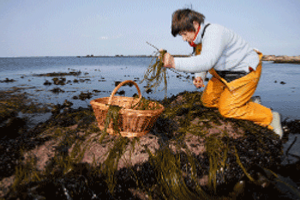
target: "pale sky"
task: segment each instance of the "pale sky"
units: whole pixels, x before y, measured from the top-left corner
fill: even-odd
[[[300,55],[300,0],[191,0],[187,1],[183,0],[92,0],[85,1],[81,0],[0,0],[0,57],[47,56],[65,56],[106,55],[151,55],[155,49],[146,44],[146,40],[159,48],[163,48],[172,54],[188,54],[192,51],[191,47],[178,36],[174,38],[171,34],[171,17],[173,12],[178,9],[189,7],[205,15],[207,21],[219,24],[231,29],[244,38],[253,48],[258,48],[264,55]]]

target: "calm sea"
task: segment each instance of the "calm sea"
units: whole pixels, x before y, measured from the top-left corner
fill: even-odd
[[[81,92],[93,92],[93,99],[97,98],[110,96],[111,92],[115,87],[115,81],[134,80],[138,83],[144,97],[148,97],[156,99],[164,99],[165,92],[161,91],[146,93],[144,90],[145,83],[139,83],[143,78],[145,72],[150,63],[152,58],[146,57],[94,57],[90,58],[82,57],[30,57],[28,58],[0,58],[0,80],[4,80],[7,78],[17,80],[14,82],[4,83],[0,83],[1,90],[6,90],[15,87],[23,88],[28,93],[33,95],[37,101],[45,103],[62,104],[65,99],[74,102],[76,106],[84,106],[88,105],[90,100],[83,101],[79,100],[74,100],[73,96],[79,95]],[[300,65],[290,64],[276,64],[264,61],[262,75],[255,94],[261,97],[263,105],[270,107],[274,110],[278,111],[282,114],[283,118],[300,119]],[[192,74],[178,73],[168,70],[169,79],[168,80],[168,97],[184,91],[193,91],[197,90],[193,85],[191,79],[183,78],[188,76],[192,77]],[[59,86],[53,85],[47,86],[42,84],[47,80],[51,82],[53,77],[43,77],[33,76],[36,74],[59,72],[70,72],[73,71],[82,71],[81,75],[77,76],[65,76],[65,78],[71,82],[63,86],[58,87],[66,92],[55,94],[49,90]],[[125,91],[125,96],[131,96],[138,91],[133,87],[126,86],[119,89]],[[81,79],[85,82],[73,83],[74,79]],[[100,92],[94,92],[94,90],[99,90]],[[162,90],[161,86],[158,90]],[[183,75],[183,77],[178,76]]]

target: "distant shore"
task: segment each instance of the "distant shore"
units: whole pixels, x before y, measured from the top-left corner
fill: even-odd
[[[295,56],[279,55],[278,56],[274,55],[263,55],[262,61],[267,61],[275,63],[283,63],[300,64],[300,54],[299,56]],[[81,58],[123,58],[144,57],[148,57],[150,58],[156,56],[154,55],[112,55],[94,55],[90,54],[92,55],[80,56],[76,56],[74,57]],[[31,57],[40,58],[61,57],[69,57],[67,56],[33,56]],[[189,57],[192,55],[172,55],[175,57]],[[14,58],[29,58],[27,57],[11,57]],[[11,58],[9,57],[0,57],[1,58]]]
[[[264,55],[262,59],[264,61],[271,61],[275,63],[291,63],[300,64],[300,56],[285,56],[287,55],[282,56],[268,55]]]
[[[278,55],[280,56],[272,55],[263,55],[262,61],[270,61],[276,63],[289,63],[300,64],[300,56],[294,56]],[[88,55],[86,56],[77,56],[78,58],[83,57],[91,58],[94,57],[153,57],[153,55],[124,55],[106,56],[100,56]],[[191,55],[172,55],[175,57],[188,57]]]

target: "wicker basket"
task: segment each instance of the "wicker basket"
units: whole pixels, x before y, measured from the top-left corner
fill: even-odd
[[[116,105],[123,108],[119,112],[119,122],[118,126],[120,131],[120,133],[123,137],[140,137],[148,133],[154,124],[161,113],[163,112],[164,108],[162,105],[151,101],[148,106],[158,106],[160,109],[150,110],[137,110],[133,108],[141,101],[142,97],[140,90],[137,84],[130,80],[126,80],[119,84],[112,92],[110,97],[107,97],[95,99],[90,102],[94,111],[100,130],[103,130],[107,112],[108,112],[109,105]],[[115,94],[121,86],[128,83],[134,84],[138,92],[139,98],[128,97],[114,96]],[[107,129],[107,132],[112,135],[120,134],[114,132],[113,128],[112,119]]]

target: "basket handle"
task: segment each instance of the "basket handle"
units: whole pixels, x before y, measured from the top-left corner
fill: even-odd
[[[126,80],[122,82],[116,87],[115,88],[112,92],[108,101],[108,105],[110,105],[112,101],[113,97],[121,86],[125,85],[123,84],[132,83],[134,85],[135,85],[136,88],[138,92],[139,97],[138,102],[142,99],[141,91],[140,90],[138,86],[134,81],[130,80]]]

